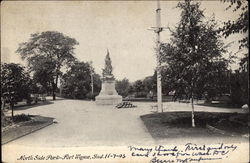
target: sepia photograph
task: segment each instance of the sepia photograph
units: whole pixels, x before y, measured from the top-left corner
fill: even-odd
[[[250,125],[249,104],[249,13],[247,0],[150,0],[98,1],[90,0],[68,1],[2,0],[1,5],[1,158],[3,163],[74,162],[93,163],[97,162],[114,163],[199,163],[248,163],[250,159],[249,152],[249,129]]]

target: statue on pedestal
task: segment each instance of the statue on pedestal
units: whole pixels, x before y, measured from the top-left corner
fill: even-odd
[[[105,60],[105,68],[101,70],[103,70],[102,76],[103,74],[103,78],[104,80],[107,79],[114,79],[114,77],[112,73],[113,67],[112,69],[111,60],[109,55],[109,51],[107,49],[107,54]]]
[[[102,88],[100,93],[96,98],[96,104],[105,105],[115,105],[121,102],[122,102],[122,96],[119,96],[116,90],[115,89],[115,79],[113,74],[112,73],[113,69],[111,64],[111,60],[109,55],[109,51],[107,49],[107,54],[105,60],[105,65],[102,74]]]

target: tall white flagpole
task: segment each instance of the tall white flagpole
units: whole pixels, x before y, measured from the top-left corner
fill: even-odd
[[[161,13],[160,2],[161,1],[157,0],[156,18],[156,27],[155,31],[156,35],[156,40],[157,58],[157,104],[158,108],[157,110],[158,112],[161,111],[163,112],[162,99],[162,93],[161,72],[160,67],[161,69],[160,54],[160,32],[162,32],[161,21]]]

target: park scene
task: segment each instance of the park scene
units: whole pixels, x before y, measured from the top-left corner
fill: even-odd
[[[179,145],[191,142],[196,144],[237,143],[249,144],[249,70],[248,7],[248,2],[239,0],[199,1],[186,0],[184,1],[154,1],[144,2],[136,1],[112,2],[93,2],[87,1],[79,2],[38,2],[26,1],[10,2],[4,1],[1,5],[2,20],[1,35],[1,140],[5,162],[9,160],[8,150],[13,146],[39,148],[57,148],[105,146],[154,145],[160,144]]]

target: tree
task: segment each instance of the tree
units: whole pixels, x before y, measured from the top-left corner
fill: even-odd
[[[34,73],[33,74],[33,79],[36,84],[41,86],[40,90],[39,88],[39,93],[43,93],[41,94],[48,92],[53,94],[53,89],[52,91],[54,78],[54,73],[56,66],[55,62],[43,56],[36,56],[38,57],[34,57],[34,59],[30,62],[34,62],[32,64],[32,69]]]
[[[249,48],[248,29],[249,28],[248,21],[249,14],[248,7],[248,2],[244,0],[223,0],[223,2],[229,3],[229,6],[225,9],[228,10],[233,8],[234,13],[235,12],[240,10],[240,12],[239,17],[235,20],[229,20],[226,22],[224,22],[224,27],[221,28],[222,31],[224,36],[227,37],[232,34],[240,33],[245,34],[245,37],[243,39],[239,40],[240,46],[239,48],[245,47]]]
[[[229,36],[233,34],[238,34],[236,33],[244,34],[244,37],[240,40],[239,41],[240,44],[239,49],[245,48],[249,49],[249,40],[248,36],[249,30],[249,21],[248,23],[249,16],[248,5],[248,1],[244,0],[223,0],[224,3],[229,3],[229,6],[225,9],[228,10],[232,9],[234,13],[235,12],[241,12],[236,20],[229,20],[226,22],[224,22],[224,26],[220,29],[225,37],[227,38]],[[249,64],[248,59],[249,61],[249,56],[248,52],[246,52],[241,60],[240,65],[242,70],[243,69],[244,71],[248,71],[248,66]]]
[[[63,96],[68,97],[66,98],[82,99],[89,98],[93,98],[91,92],[91,72],[89,63],[81,62],[75,62],[66,73],[66,74],[63,75],[62,80],[62,90]],[[93,75],[94,87],[94,95],[96,95],[100,90],[100,86],[101,82],[100,80],[100,76],[99,76],[95,74]]]
[[[121,80],[117,80],[116,83],[115,87],[119,95],[123,96],[124,97],[128,96],[129,92],[129,88],[130,84],[128,79],[125,78]]]
[[[156,77],[154,81],[154,76],[147,76],[149,77],[145,77],[142,82],[145,87],[145,91],[148,93],[151,91],[156,92],[156,84],[155,86],[156,82]]]
[[[27,99],[27,101],[30,97],[30,92],[31,90],[30,85],[32,85],[32,82],[28,72],[27,71],[26,72],[24,67],[18,64],[12,63],[8,64],[5,63],[1,64],[1,97],[3,97],[4,102],[5,102],[9,103],[12,111],[12,117],[14,116],[14,112],[13,108],[15,103],[23,99]]]
[[[141,80],[137,80],[136,82],[135,80],[134,87],[134,91],[136,92],[136,96],[139,97],[146,97],[147,93],[145,90],[145,86]]]
[[[194,2],[189,1],[191,0],[185,0],[187,1],[178,3],[177,7],[182,10],[181,15],[181,19],[176,28],[172,33],[171,44],[161,44],[161,62],[166,63],[167,67],[165,68],[169,78],[172,78],[173,86],[176,90],[176,94],[180,96],[182,94],[186,95],[187,99],[191,99],[192,109],[192,126],[195,127],[194,114],[194,106],[193,102],[195,97],[204,93],[212,88],[216,84],[214,82],[220,74],[226,71],[226,60],[222,58],[222,53],[226,52],[226,51],[216,28],[216,23],[214,19],[205,22],[203,12],[199,9],[200,3]]]
[[[47,86],[51,88],[53,96],[53,100],[55,100],[55,94],[57,87],[59,78],[62,74],[61,70],[63,66],[69,66],[75,60],[74,53],[74,46],[79,44],[74,38],[68,37],[61,33],[54,31],[46,31],[46,32],[31,34],[31,37],[29,41],[20,44],[18,50],[17,48],[17,53],[21,54],[22,59],[27,59],[29,68],[35,73],[37,77],[44,73],[49,78],[42,78],[44,79],[43,83],[49,83]]]
[[[224,26],[220,29],[225,37],[226,38],[231,35],[236,34],[242,34],[243,38],[239,41],[240,45],[239,48],[240,50],[244,48],[247,49],[246,53],[245,53],[243,58],[241,58],[239,71],[236,71],[236,73],[232,74],[232,79],[231,86],[229,86],[233,89],[232,92],[232,101],[236,104],[240,105],[245,104],[249,104],[248,96],[249,92],[249,79],[248,81],[249,73],[249,51],[248,53],[249,47],[249,40],[248,36],[249,32],[249,20],[248,1],[243,0],[223,0],[224,3],[229,3],[228,8],[227,6],[226,10],[233,10],[233,12],[237,12],[240,13],[236,20],[229,20],[226,22],[224,22]],[[244,79],[246,80],[241,80]]]
[[[94,97],[91,98],[94,98],[95,97],[100,93],[101,89],[101,83],[102,85],[101,76],[98,74],[94,73],[93,75],[93,79],[94,91]]]
[[[231,74],[231,78],[230,82],[232,91],[231,91],[232,93],[231,98],[233,103],[236,107],[240,107],[245,104],[249,104],[248,91],[248,77],[247,72],[241,72],[237,70],[235,72]]]
[[[131,84],[128,89],[128,94],[131,95],[135,93],[134,85],[132,84]]]

